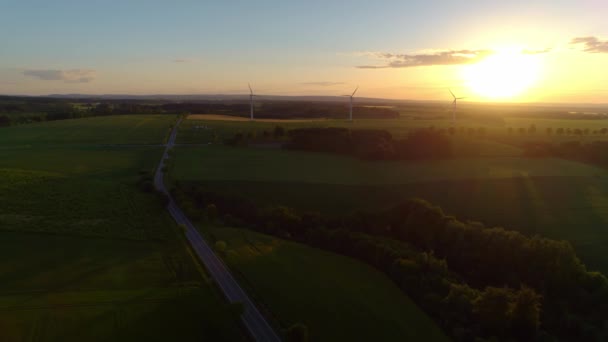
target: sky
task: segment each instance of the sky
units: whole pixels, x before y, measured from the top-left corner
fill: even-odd
[[[256,93],[272,95],[344,95],[360,86],[357,96],[420,100],[450,100],[449,90],[472,101],[608,103],[608,0],[534,0],[493,1],[489,0],[365,1],[273,1],[184,1],[127,0],[117,1],[56,1],[0,0],[0,94],[36,95],[78,93],[83,94],[246,94],[250,82]]]

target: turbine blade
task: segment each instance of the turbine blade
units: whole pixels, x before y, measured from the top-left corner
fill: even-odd
[[[358,85],[354,91],[351,96],[354,96],[357,91],[359,87]]]
[[[250,90],[250,94],[252,94],[253,96],[253,91],[249,83],[248,82],[248,86]]]
[[[453,98],[456,99],[456,97],[452,91],[450,90],[452,89],[448,89]]]

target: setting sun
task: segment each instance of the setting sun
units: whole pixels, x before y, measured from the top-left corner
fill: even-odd
[[[541,69],[540,56],[533,54],[527,54],[520,51],[514,51],[500,51],[475,64],[470,65],[463,67],[463,77],[468,87],[473,93],[486,99],[509,99],[525,95],[526,90],[530,89],[540,78]]]

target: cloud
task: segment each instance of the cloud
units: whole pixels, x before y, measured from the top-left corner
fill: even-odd
[[[538,50],[534,50],[526,49],[522,50],[522,52],[523,54],[532,55],[550,53],[552,50],[552,48],[544,48],[546,49]]]
[[[94,80],[96,76],[96,70],[80,69],[63,70],[43,69],[28,69],[23,71],[23,75],[36,78],[47,81],[63,81],[67,83],[88,83]]]
[[[490,50],[446,50],[419,54],[412,54],[372,53],[366,54],[384,61],[383,65],[365,65],[357,66],[357,68],[366,69],[397,68],[417,67],[421,66],[444,65],[454,65],[474,63],[494,53]]]
[[[600,41],[600,39],[592,36],[586,37],[578,37],[571,40],[570,44],[575,45],[584,45],[584,51],[592,53],[608,53],[608,41]]]
[[[343,82],[333,82],[325,81],[321,81],[319,82],[305,82],[301,83],[302,85],[321,86],[332,86],[341,85],[345,83]]]

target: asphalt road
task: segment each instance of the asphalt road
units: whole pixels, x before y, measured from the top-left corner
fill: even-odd
[[[186,226],[186,236],[193,249],[208,271],[210,275],[218,285],[230,303],[241,302],[244,306],[244,312],[241,318],[246,327],[252,336],[256,341],[279,341],[281,340],[269,324],[234,278],[227,267],[223,262],[214,252],[200,234],[192,223],[177,205],[165,187],[164,181],[163,168],[170,149],[174,146],[177,133],[177,128],[181,122],[181,118],[174,127],[167,144],[155,176],[154,182],[157,189],[169,196],[169,202],[168,209],[171,215],[177,223]]]

